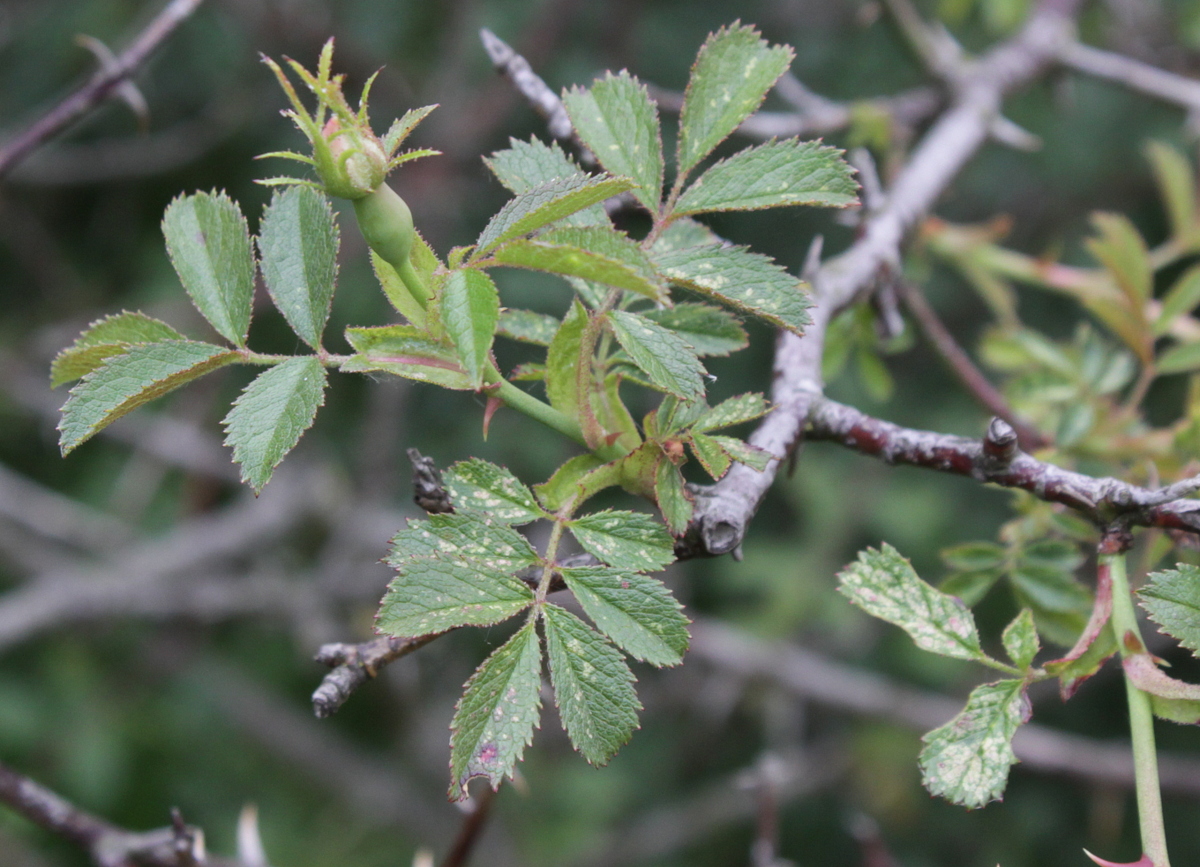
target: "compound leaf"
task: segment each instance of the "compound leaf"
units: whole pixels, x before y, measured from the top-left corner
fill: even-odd
[[[295,333],[315,350],[320,346],[322,333],[329,317],[337,273],[338,231],[328,198],[308,187],[296,186],[275,193],[269,206],[264,210],[258,241],[263,277],[268,293]]]
[[[585,612],[601,631],[632,656],[656,666],[672,666],[681,662],[689,644],[688,620],[681,611],[681,607],[662,582],[646,576],[621,570],[599,567],[562,568],[563,578]]]
[[[109,424],[131,411],[209,372],[239,360],[238,352],[219,346],[184,340],[169,340],[131,346],[124,353],[107,358],[103,364],[88,374],[72,389],[63,409],[59,426],[61,451],[65,455]]]
[[[482,271],[471,268],[456,270],[450,273],[443,284],[440,297],[441,319],[447,333],[456,346],[459,359],[474,389],[481,388],[499,316],[500,304],[498,291],[492,279]]]
[[[132,345],[172,340],[185,340],[184,336],[167,324],[139,312],[125,311],[93,322],[82,332],[73,344],[59,353],[51,364],[51,388],[80,378],[98,368],[106,358],[123,352]]]
[[[743,247],[704,246],[653,254],[660,272],[671,281],[743,312],[753,314],[799,334],[808,322],[807,308],[811,306],[809,298],[800,288],[804,284],[766,256],[754,253]]]
[[[468,681],[451,724],[451,784],[448,796],[455,800],[466,799],[468,781],[475,776],[485,776],[493,788],[497,789],[504,777],[511,776],[526,747],[531,741],[540,716],[541,650],[535,627],[535,618],[531,617],[509,640],[484,661]]]
[[[575,175],[570,177],[556,178],[519,193],[496,214],[484,229],[477,241],[476,257],[483,255],[506,242],[530,233],[631,188],[632,182],[627,179],[604,176]]]
[[[847,207],[857,203],[857,184],[852,177],[853,170],[842,158],[840,150],[812,141],[793,139],[773,141],[740,152],[713,165],[686,190],[678,201],[674,213],[685,214],[719,211],[748,210],[797,205]]]
[[[652,214],[657,212],[663,184],[663,159],[660,127],[656,106],[642,83],[623,70],[618,74],[609,73],[587,89],[576,87],[563,93],[563,101],[576,131],[604,167],[612,174],[631,178],[638,184],[631,192]]]
[[[786,46],[769,46],[754,27],[734,23],[709,36],[700,50],[691,72],[680,117],[677,166],[680,174],[684,176],[759,107],[769,90],[789,66],[794,56],[791,48]]]
[[[223,422],[227,433],[225,444],[233,449],[234,460],[241,468],[241,480],[259,493],[269,480],[274,470],[313,422],[319,407],[323,405],[326,376],[324,368],[317,358],[308,356],[289,359],[259,374],[241,394]]]
[[[942,593],[922,580],[913,569],[910,562],[885,542],[880,550],[866,549],[858,554],[858,560],[845,568],[839,575],[839,590],[869,614],[903,628],[920,648],[949,657],[977,660],[985,659],[971,612],[960,600]]]
[[[473,458],[455,464],[445,472],[445,482],[456,508],[483,513],[489,518],[507,524],[519,525],[550,516],[537,504],[531,491],[506,469],[481,459]]]
[[[634,677],[621,654],[581,620],[558,606],[547,604],[543,610],[549,666],[557,704],[564,727],[576,749],[593,765],[604,765],[627,742],[637,726],[637,714],[641,707],[633,687]]]
[[[666,392],[687,400],[702,398],[705,390],[703,377],[704,369],[691,347],[674,332],[636,313],[615,310],[608,313],[608,321],[618,341],[634,363],[646,373],[654,384]]]
[[[567,524],[572,534],[584,549],[615,569],[647,572],[661,570],[674,561],[674,542],[663,526],[648,514],[625,511],[605,510],[601,512],[586,515]]]
[[[244,347],[250,324],[255,265],[247,222],[238,205],[223,193],[213,192],[177,197],[167,208],[161,223],[170,259],[194,305],[218,332],[237,346]]]
[[[982,685],[972,692],[963,711],[946,724],[925,735],[919,761],[925,786],[933,794],[969,808],[978,808],[1002,797],[1011,765],[1017,761],[1011,747],[1011,741],[1018,727],[1028,720],[1030,711],[1023,681],[1012,679]]]

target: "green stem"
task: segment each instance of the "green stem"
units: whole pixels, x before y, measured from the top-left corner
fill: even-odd
[[[1136,687],[1126,675],[1125,680],[1135,767],[1135,777],[1140,829],[1143,851],[1156,867],[1170,867],[1165,836],[1153,725],[1153,714],[1149,695]],[[1109,568],[1112,586],[1112,624],[1123,658],[1144,651],[1126,573],[1125,554],[1121,554],[1100,557],[1100,568]],[[1127,634],[1136,640],[1126,641]]]

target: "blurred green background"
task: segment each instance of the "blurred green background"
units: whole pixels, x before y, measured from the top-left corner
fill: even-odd
[[[252,157],[298,144],[261,53],[311,62],[331,34],[352,92],[380,66],[371,109],[378,127],[414,105],[441,104],[411,141],[445,153],[400,171],[393,181],[438,252],[471,240],[506,196],[479,157],[543,130],[538,117],[491,67],[476,35],[485,26],[513,45],[556,90],[621,66],[665,89],[680,90],[705,34],[739,17],[797,50],[792,71],[815,92],[842,101],[894,94],[929,81],[879,4],[854,0],[544,0],[209,0],[136,78],[152,112],[144,136],[129,111],[113,102],[22,164],[0,187],[0,759],[116,823],[137,829],[165,825],[171,805],[207,832],[210,849],[229,854],[242,805],[256,803],[265,849],[276,867],[407,865],[421,846],[444,854],[462,819],[446,799],[448,722],[463,681],[504,630],[450,636],[392,666],[328,721],[314,720],[307,699],[324,671],[310,659],[322,641],[363,640],[389,571],[377,562],[411,506],[406,447],[416,447],[444,466],[472,454],[507,465],[529,482],[544,479],[572,448],[517,414],[501,412],[482,441],[480,399],[416,385],[337,375],[317,423],[258,503],[241,490],[220,444],[219,420],[249,374],[227,370],[123,421],[64,461],[56,447],[56,411],[66,395],[48,390],[48,361],[94,318],[137,308],[199,335],[207,328],[186,302],[164,252],[158,220],[177,193],[225,188],[255,221],[270,193],[252,180],[282,171]],[[1015,768],[1005,802],[971,813],[932,799],[919,787],[917,731],[888,720],[841,713],[695,658],[674,671],[639,670],[643,729],[605,770],[574,756],[549,707],[517,785],[504,787],[474,864],[749,864],[765,761],[782,763],[778,855],[806,867],[1054,867],[1084,863],[1080,846],[1131,861],[1138,854],[1131,792]],[[833,592],[835,572],[864,545],[890,540],[933,582],[946,573],[937,551],[954,543],[993,536],[1009,514],[1010,494],[809,444],[792,477],[778,481],[745,543],[745,559],[683,563],[667,579],[695,617],[726,621],[765,639],[790,641],[910,686],[962,699],[983,673],[917,652],[899,631],[867,619]],[[1009,214],[1015,247],[1076,257],[1091,209],[1122,210],[1153,241],[1165,228],[1141,146],[1152,137],[1195,152],[1181,112],[1093,81],[1057,71],[1007,103],[1007,115],[1045,142],[1030,154],[988,145],[939,204],[938,215],[969,223]],[[89,74],[93,59],[72,40],[83,32],[118,48],[160,7],[126,0],[5,0],[0,6],[0,140],[20,129]],[[884,359],[891,376],[858,377],[852,364],[830,386],[831,395],[901,424],[977,436],[987,421],[920,341],[906,340]],[[1200,62],[1200,2],[1112,2],[1086,6],[1084,36],[1186,72]],[[854,238],[829,212],[791,210],[713,219],[715,230],[798,269],[815,232],[834,253]],[[1124,736],[1123,686],[1109,671],[1064,706],[1051,689],[1035,692],[1035,721],[1104,740]],[[1023,0],[945,0],[920,6],[975,51],[1010,33],[1027,8]],[[352,222],[344,221],[339,295],[330,329],[389,321]],[[0,809],[0,863],[16,867],[85,864],[82,854]],[[987,322],[986,308],[956,276],[929,266],[925,288],[944,319],[968,346]],[[751,349],[713,364],[713,399],[768,386],[773,335],[756,328]],[[1176,864],[1200,864],[1196,797],[1168,796],[1166,817]],[[507,304],[559,312],[570,300],[564,285],[509,272],[501,288]],[[1021,312],[1049,333],[1068,334],[1079,317],[1068,305],[1029,293]],[[261,305],[251,338],[265,352],[297,349],[280,316]],[[1017,609],[998,591],[979,610],[992,640]],[[1163,749],[1200,753],[1195,730],[1160,728]],[[864,122],[826,139],[842,146],[878,141],[878,128]],[[504,369],[527,358],[510,344],[500,350]],[[895,862],[868,859],[880,839]]]

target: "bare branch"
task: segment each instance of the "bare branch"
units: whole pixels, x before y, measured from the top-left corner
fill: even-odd
[[[315,656],[316,661],[333,669],[312,694],[313,711],[319,719],[329,717],[339,709],[359,687],[376,676],[382,667],[418,649],[444,633],[438,633],[414,638],[401,638],[385,636],[359,644],[334,643],[322,646]]]
[[[487,821],[496,792],[489,787],[485,787],[469,799],[470,810],[464,820],[458,836],[443,862],[441,867],[465,867]]]
[[[205,856],[202,832],[183,823],[176,812],[171,826],[147,832],[133,832],[122,829],[77,807],[52,791],[0,763],[0,800],[30,821],[86,850],[96,867],[186,867],[190,864],[206,867],[242,867],[236,860]]]
[[[1193,113],[1200,113],[1200,81],[1166,71],[1121,54],[1106,51],[1072,41],[1064,44],[1059,51],[1059,60],[1066,66],[1076,71],[1119,84],[1153,98],[1178,105]]]
[[[0,148],[0,178],[4,177],[11,168],[33,150],[103,102],[107,97],[126,83],[161,43],[196,10],[203,0],[172,0],[134,40],[124,52],[96,74],[89,83],[66,98],[22,133]]]
[[[564,106],[558,96],[533,70],[528,61],[488,29],[484,28],[479,32],[483,44],[497,70],[504,74],[546,122],[548,130],[555,139],[572,143],[582,148]]]

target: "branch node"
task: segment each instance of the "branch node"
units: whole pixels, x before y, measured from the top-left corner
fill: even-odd
[[[1018,436],[1016,431],[1008,422],[997,416],[992,418],[983,441],[983,452],[988,460],[989,468],[1002,469],[1010,465],[1019,453]]]

